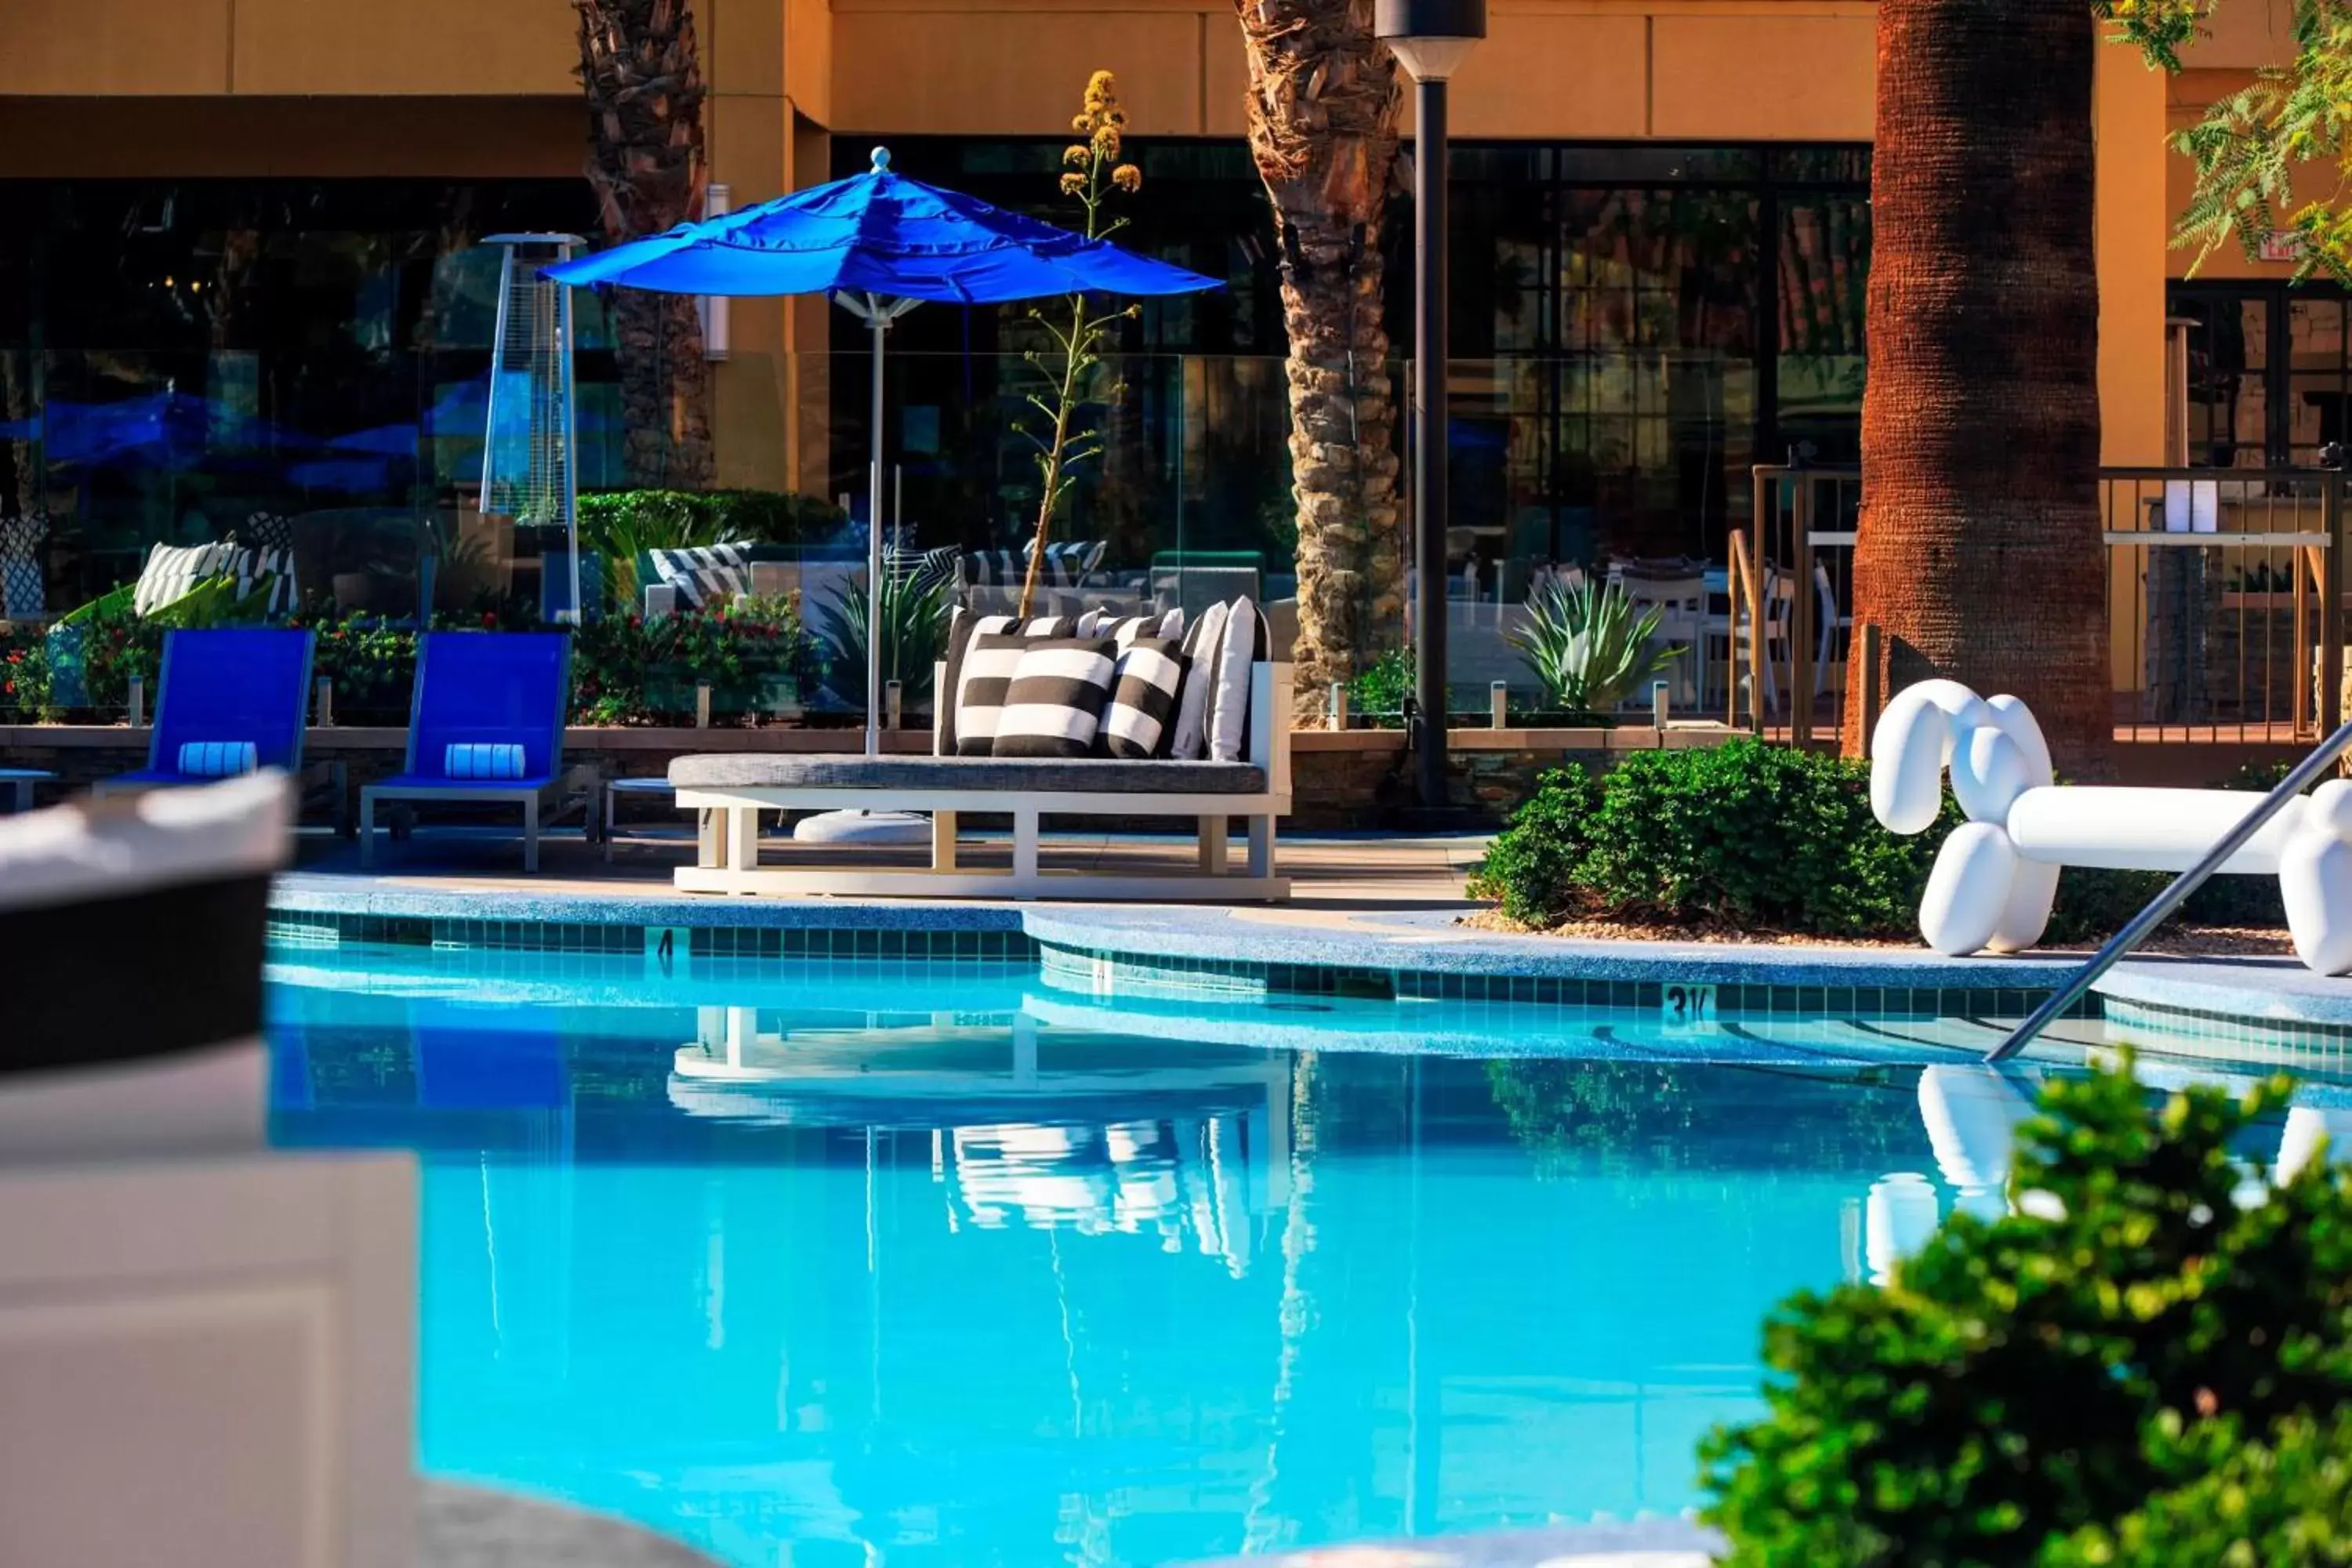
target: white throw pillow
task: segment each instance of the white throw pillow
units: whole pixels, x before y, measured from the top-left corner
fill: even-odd
[[[1207,728],[1207,755],[1213,762],[1240,761],[1247,746],[1253,661],[1264,656],[1267,641],[1265,621],[1251,600],[1246,595],[1231,602],[1218,639],[1218,653]]]
[[[1215,679],[1216,656],[1227,610],[1221,603],[1206,606],[1182,642],[1187,662],[1168,753],[1176,760],[1199,760],[1204,755],[1206,726]]]

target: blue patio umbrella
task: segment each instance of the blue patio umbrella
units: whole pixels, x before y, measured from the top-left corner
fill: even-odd
[[[1179,295],[1222,286],[1216,279],[891,173],[887,150],[876,149],[869,172],[543,268],[544,276],[578,286],[614,285],[675,293],[724,296],[826,294],[869,325],[872,345],[868,603],[867,755],[879,752],[881,524],[884,344],[891,322],[922,301],[980,304],[1089,292],[1135,296]]]
[[[210,398],[170,389],[108,403],[48,402],[40,412],[26,418],[0,425],[0,438],[42,441],[47,460],[53,464],[95,466],[117,460],[138,460],[168,469],[191,468],[219,451],[310,447],[309,439]]]

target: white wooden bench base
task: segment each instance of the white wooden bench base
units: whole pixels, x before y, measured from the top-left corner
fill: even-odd
[[[1276,870],[1276,819],[1290,810],[1287,795],[1024,795],[967,790],[891,791],[750,786],[677,790],[678,806],[705,813],[696,866],[677,868],[673,884],[681,890],[713,893],[1172,901],[1277,901],[1288,899],[1291,884]],[[759,823],[761,811],[858,809],[930,812],[934,826],[929,867],[881,866],[824,868],[761,865]],[[1045,816],[1189,818],[1195,824],[1199,870],[1193,873],[1102,872],[1041,868],[1039,822]],[[965,813],[1012,816],[1013,826],[1011,868],[985,871],[961,865],[957,821]],[[1246,820],[1245,842],[1239,858],[1228,852],[1228,823],[1236,816]]]

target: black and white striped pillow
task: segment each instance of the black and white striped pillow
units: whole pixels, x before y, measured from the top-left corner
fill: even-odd
[[[1180,638],[1183,633],[1182,611],[1171,610],[1164,616],[1155,615],[1118,617],[1106,612],[1095,619],[1090,627],[1085,616],[1080,619],[1079,635],[1112,637],[1123,649],[1139,637]]]
[[[935,750],[937,755],[989,754],[985,739],[975,752],[965,752],[960,742],[961,715],[970,651],[974,641],[982,636],[1061,637],[1071,635],[1071,622],[1061,617],[1035,617],[1016,625],[1015,617],[1007,615],[976,616],[959,606],[951,620],[941,682],[934,699],[948,705],[940,716]]]
[[[966,558],[968,581],[974,586],[982,588],[1017,586],[1021,582],[1025,563],[1025,553],[1007,549],[973,551]]]
[[[905,583],[919,593],[956,583],[961,553],[956,547],[949,546],[924,552],[892,547],[884,552],[884,573],[889,580]]]
[[[1034,618],[1016,626],[1011,616],[979,617],[973,634],[966,644],[950,689],[955,694],[951,728],[941,742],[944,753],[969,756],[991,756],[1002,710],[1022,653],[1037,640],[1067,639],[1071,624],[1059,618]]]
[[[739,544],[651,551],[651,563],[658,581],[676,589],[682,605],[694,608],[731,603],[736,595],[749,591],[749,564],[747,552]]]
[[[1109,699],[1116,667],[1114,644],[1100,639],[1047,638],[1024,642],[995,724],[991,754],[997,757],[1080,758],[1091,753]]]
[[[1140,637],[1119,643],[1111,697],[1098,730],[1097,751],[1109,757],[1132,760],[1146,759],[1161,754],[1164,740],[1171,736],[1184,671],[1181,644],[1171,639]]]
[[[1048,543],[1041,576],[1043,580],[1061,588],[1077,588],[1097,568],[1107,551],[1108,541],[1083,542],[1072,541]]]

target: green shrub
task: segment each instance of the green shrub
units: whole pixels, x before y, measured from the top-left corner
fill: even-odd
[[[1832,934],[1864,935],[1910,927],[1938,835],[1901,838],[1880,828],[1869,812],[1866,763],[1741,740],[1719,748],[1633,752],[1607,778],[1582,877],[1607,906],[1619,911]]]
[[[1869,815],[1866,765],[1743,739],[1719,748],[1633,752],[1596,783],[1576,769],[1549,774],[1496,841],[1473,883],[1474,896],[1496,900],[1511,917],[1542,925],[1578,907],[1615,918],[1785,930],[1828,935],[1869,935],[1909,930],[1939,834],[1903,839],[1882,829]]]
[[[924,584],[912,578],[885,575],[877,598],[883,633],[881,671],[885,683],[895,679],[900,682],[902,711],[912,711],[930,700],[935,663],[944,656],[952,601],[951,586],[944,583]],[[822,607],[828,626],[826,689],[846,707],[863,713],[867,705],[868,597],[862,583],[840,584]]]
[[[2223,1090],[2197,1087],[2152,1105],[2125,1063],[2119,1069],[2053,1080],[2019,1139],[2011,1185],[2023,1211],[1990,1221],[1956,1213],[1885,1289],[1861,1286],[1793,1296],[1765,1325],[1766,1416],[1710,1436],[1703,1450],[1714,1521],[1743,1568],[1842,1568],[1845,1565],[2317,1563],[2347,1562],[2342,1427],[2313,1428],[2352,1394],[2352,1172],[2318,1158],[2273,1184],[2239,1158],[2242,1143],[2276,1146],[2262,1121],[2283,1105],[2287,1085],[2275,1079],[2237,1101]]]
[[[790,683],[804,695],[817,670],[817,646],[789,599],[770,599],[656,617],[607,616],[575,631],[572,656],[572,702],[578,721],[590,724],[635,724],[690,721],[696,685],[710,685],[715,712],[739,712],[761,709],[779,684]]]
[[[1373,656],[1348,682],[1351,710],[1369,718],[1394,718],[1402,713],[1404,699],[1414,691],[1416,677],[1414,662],[1409,650],[1394,647]]]
[[[1470,897],[1496,901],[1509,919],[1538,926],[1553,925],[1574,910],[1580,899],[1580,872],[1591,847],[1590,830],[1601,801],[1601,784],[1579,764],[1544,773],[1534,795],[1515,812],[1509,829],[1498,837],[1467,886]]]
[[[1937,848],[1961,816],[1948,793],[1942,819],[1927,833],[1903,839],[1878,826],[1867,805],[1868,764],[1743,740],[1716,749],[1634,752],[1600,779],[1574,767],[1544,774],[1470,881],[1470,896],[1496,902],[1513,920],[1545,927],[1575,913],[1675,924],[1720,924],[1830,936],[1908,935],[1916,931],[1916,910]],[[2086,944],[2110,936],[2170,881],[2168,873],[2071,868],[2063,872],[2045,944]],[[2284,924],[2275,878],[2215,877],[2189,899],[2180,917],[2190,923],[2275,929]],[[2268,788],[2275,780],[2249,776],[2244,786]]]
[[[412,630],[354,618],[340,619],[328,613],[310,622],[314,636],[312,676],[332,681],[334,709],[341,721],[352,722],[362,715],[404,724],[411,707],[416,651],[415,635]]]
[[[594,551],[603,557],[608,603],[621,607],[637,601],[636,560],[644,552],[731,543],[792,543],[821,542],[840,531],[847,516],[832,503],[788,492],[759,490],[688,491],[643,489],[580,496],[577,500],[577,524],[583,551]]]
[[[2182,1564],[2217,1565],[2221,1568],[2337,1568],[2352,1561],[2352,1416],[2340,1415],[2327,1424],[2298,1416],[2284,1418],[2260,1441],[2249,1441],[2233,1420],[2187,1422],[2176,1413],[2161,1413],[2146,1434],[2152,1454],[2168,1471],[2193,1470],[2195,1479],[2154,1497],[2111,1525],[2089,1525],[2044,1550],[2038,1568],[2177,1568]]]

